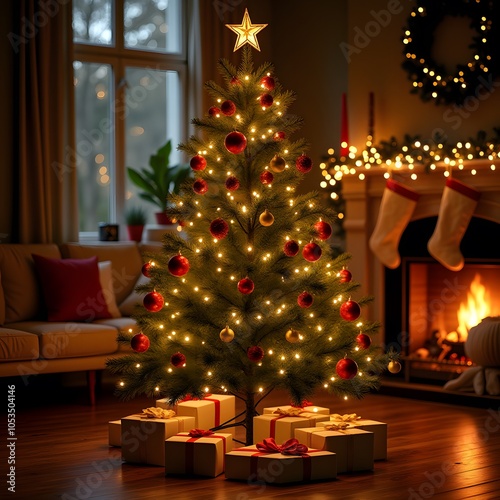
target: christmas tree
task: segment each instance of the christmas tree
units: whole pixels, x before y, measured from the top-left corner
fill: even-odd
[[[123,399],[145,394],[154,398],[165,397],[173,405],[186,396],[200,398],[207,392],[232,394],[245,403],[245,411],[225,426],[242,425],[246,426],[246,444],[253,443],[252,425],[257,405],[272,391],[279,388],[287,390],[293,404],[299,405],[319,388],[338,396],[361,396],[377,386],[380,372],[387,367],[390,357],[372,344],[370,335],[378,329],[377,323],[360,320],[361,308],[369,299],[354,300],[351,296],[358,286],[347,269],[349,254],[335,255],[329,240],[336,214],[322,203],[317,193],[298,195],[295,189],[313,167],[312,159],[306,155],[307,143],[302,139],[292,140],[292,134],[300,128],[301,119],[286,112],[294,99],[294,94],[281,88],[270,63],[254,69],[250,47],[256,39],[247,27],[240,66],[235,68],[226,60],[219,61],[219,69],[225,81],[225,88],[209,81],[205,86],[215,101],[204,118],[192,120],[200,134],[178,147],[189,155],[194,178],[187,181],[169,209],[169,215],[183,221],[185,237],[170,231],[164,235],[162,252],[144,266],[143,272],[151,281],[137,290],[146,292],[143,306],[138,306],[134,316],[142,332],[134,336],[121,334],[119,341],[132,344],[136,353],[107,362],[112,371],[123,375],[117,391]]]

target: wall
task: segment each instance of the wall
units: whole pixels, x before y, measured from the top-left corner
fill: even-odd
[[[481,128],[490,134],[499,124],[497,109],[500,105],[500,90],[493,89],[484,99],[471,101],[469,108],[456,109],[451,105],[436,106],[433,102],[425,102],[416,94],[410,94],[411,83],[401,65],[404,59],[402,38],[404,26],[415,3],[401,0],[350,0],[349,5],[349,42],[354,48],[349,65],[349,90],[348,103],[350,126],[350,136],[354,145],[363,147],[366,139],[368,119],[368,93],[373,90],[375,97],[375,142],[389,138],[393,135],[402,140],[405,133],[419,135],[423,138],[431,138],[434,130],[440,127],[452,141],[474,137]],[[472,32],[464,29],[463,19],[448,16],[436,31],[434,45],[436,59],[444,63],[453,72],[457,63],[465,63],[470,55],[467,45],[471,42],[470,36]]]
[[[12,231],[11,223],[12,215],[12,189],[14,143],[13,124],[13,81],[12,77],[13,73],[12,69],[6,71],[6,68],[12,68],[13,64],[13,51],[6,35],[13,31],[13,12],[12,2],[6,2],[2,4],[2,15],[0,15],[0,32],[1,36],[0,51],[0,68],[4,68],[4,78],[0,78],[0,94],[3,98],[0,108],[0,147],[2,158],[0,165],[0,243],[5,242],[10,240]]]

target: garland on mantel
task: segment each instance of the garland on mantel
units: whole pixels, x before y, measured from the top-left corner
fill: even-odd
[[[441,170],[444,176],[450,176],[452,169],[469,170],[472,176],[476,174],[477,161],[486,162],[491,172],[495,172],[500,160],[500,128],[494,128],[494,136],[490,137],[483,131],[479,131],[476,137],[453,144],[438,136],[433,139],[423,139],[419,136],[405,135],[403,141],[399,141],[393,136],[387,141],[382,141],[377,145],[373,145],[369,135],[364,149],[360,153],[355,146],[349,147],[349,153],[347,157],[337,157],[333,148],[328,151],[329,155],[321,165],[323,179],[319,185],[325,189],[333,190],[331,197],[335,200],[338,195],[336,185],[345,175],[356,175],[360,180],[364,180],[366,170],[376,169],[387,178],[397,171],[408,171],[412,180],[417,180],[418,176],[414,170],[417,165],[423,165],[425,173]]]

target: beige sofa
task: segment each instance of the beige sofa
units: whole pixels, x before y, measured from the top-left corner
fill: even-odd
[[[21,376],[26,385],[35,375],[59,372],[88,371],[90,395],[93,404],[96,371],[105,369],[107,359],[125,354],[129,348],[121,346],[116,341],[119,330],[138,331],[135,321],[129,317],[135,304],[140,302],[141,298],[134,290],[138,280],[145,280],[140,271],[144,261],[143,255],[159,250],[159,245],[139,245],[127,242],[105,242],[93,244],[70,243],[59,246],[52,244],[0,244],[0,377]],[[45,299],[40,281],[40,275],[36,272],[33,254],[52,259],[70,258],[83,259],[96,256],[99,263],[99,278],[108,310],[112,313],[112,318],[90,321],[47,321],[47,312],[44,307]]]

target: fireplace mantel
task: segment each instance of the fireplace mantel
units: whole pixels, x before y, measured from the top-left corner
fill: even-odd
[[[343,193],[346,203],[346,217],[344,223],[346,234],[346,251],[353,255],[349,267],[355,280],[361,283],[359,295],[371,295],[374,301],[363,312],[363,316],[367,319],[384,322],[384,268],[369,248],[369,240],[376,223],[380,204],[386,181],[384,174],[386,170],[378,166],[368,170],[363,170],[364,180],[360,180],[357,175],[343,176]],[[491,161],[470,161],[463,170],[453,169],[453,177],[476,189],[481,192],[481,197],[473,216],[483,218],[500,224],[500,164],[496,164],[496,170],[491,170]],[[403,183],[421,195],[412,216],[412,221],[438,215],[441,198],[446,179],[443,174],[444,168],[439,165],[435,171],[426,172],[424,166],[416,166],[413,170],[404,169],[393,172],[393,178]],[[417,180],[410,179],[412,174],[417,174]],[[382,323],[381,333],[384,340],[384,328]],[[475,175],[471,174],[474,168]]]

